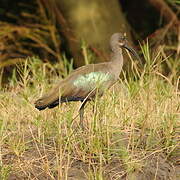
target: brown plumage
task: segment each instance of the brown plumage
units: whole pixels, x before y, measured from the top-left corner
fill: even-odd
[[[81,126],[83,126],[83,122],[84,106],[87,101],[93,99],[97,93],[101,96],[105,90],[112,86],[116,82],[119,77],[123,64],[122,47],[127,49],[136,56],[138,57],[137,53],[131,48],[127,45],[127,41],[124,36],[120,33],[116,33],[111,36],[110,42],[111,50],[112,50],[111,57],[111,61],[103,63],[95,64],[90,64],[79,68],[73,71],[68,77],[61,81],[48,93],[39,99],[35,103],[35,107],[40,110],[47,108],[52,108],[56,106],[60,103],[72,101],[79,101],[83,102],[80,109],[80,120]]]

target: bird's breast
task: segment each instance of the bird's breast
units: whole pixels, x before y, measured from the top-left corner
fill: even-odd
[[[82,88],[86,90],[91,90],[95,88],[107,88],[108,84],[114,79],[112,74],[103,72],[90,72],[90,73],[82,75],[80,75],[74,80],[73,85],[78,88]]]

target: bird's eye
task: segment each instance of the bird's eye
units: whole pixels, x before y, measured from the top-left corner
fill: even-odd
[[[124,42],[126,39],[125,37],[121,37],[119,40],[120,43]]]
[[[121,41],[125,41],[127,39],[124,37],[122,37],[118,40]]]

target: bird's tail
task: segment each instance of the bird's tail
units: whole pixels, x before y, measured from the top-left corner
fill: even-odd
[[[39,110],[43,110],[47,108],[48,106],[48,108],[52,108],[58,105],[59,103],[59,96],[60,98],[58,90],[54,90],[52,91],[48,94],[45,95],[36,101],[35,102],[35,108],[37,108]]]

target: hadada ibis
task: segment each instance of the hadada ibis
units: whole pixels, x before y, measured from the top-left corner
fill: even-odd
[[[111,87],[118,79],[123,65],[123,60],[122,49],[124,48],[128,50],[139,59],[139,57],[134,49],[128,45],[126,38],[120,33],[116,33],[111,36],[110,41],[111,57],[109,62],[100,63],[96,64],[91,64],[83,66],[73,71],[68,77],[61,81],[48,93],[39,99],[35,103],[35,107],[39,110],[43,110],[47,108],[53,108],[64,102],[75,101],[81,101],[82,103],[79,111],[80,115],[80,124],[83,128],[83,124],[84,106],[88,100],[92,100],[96,95],[101,96],[103,95],[104,91]]]

